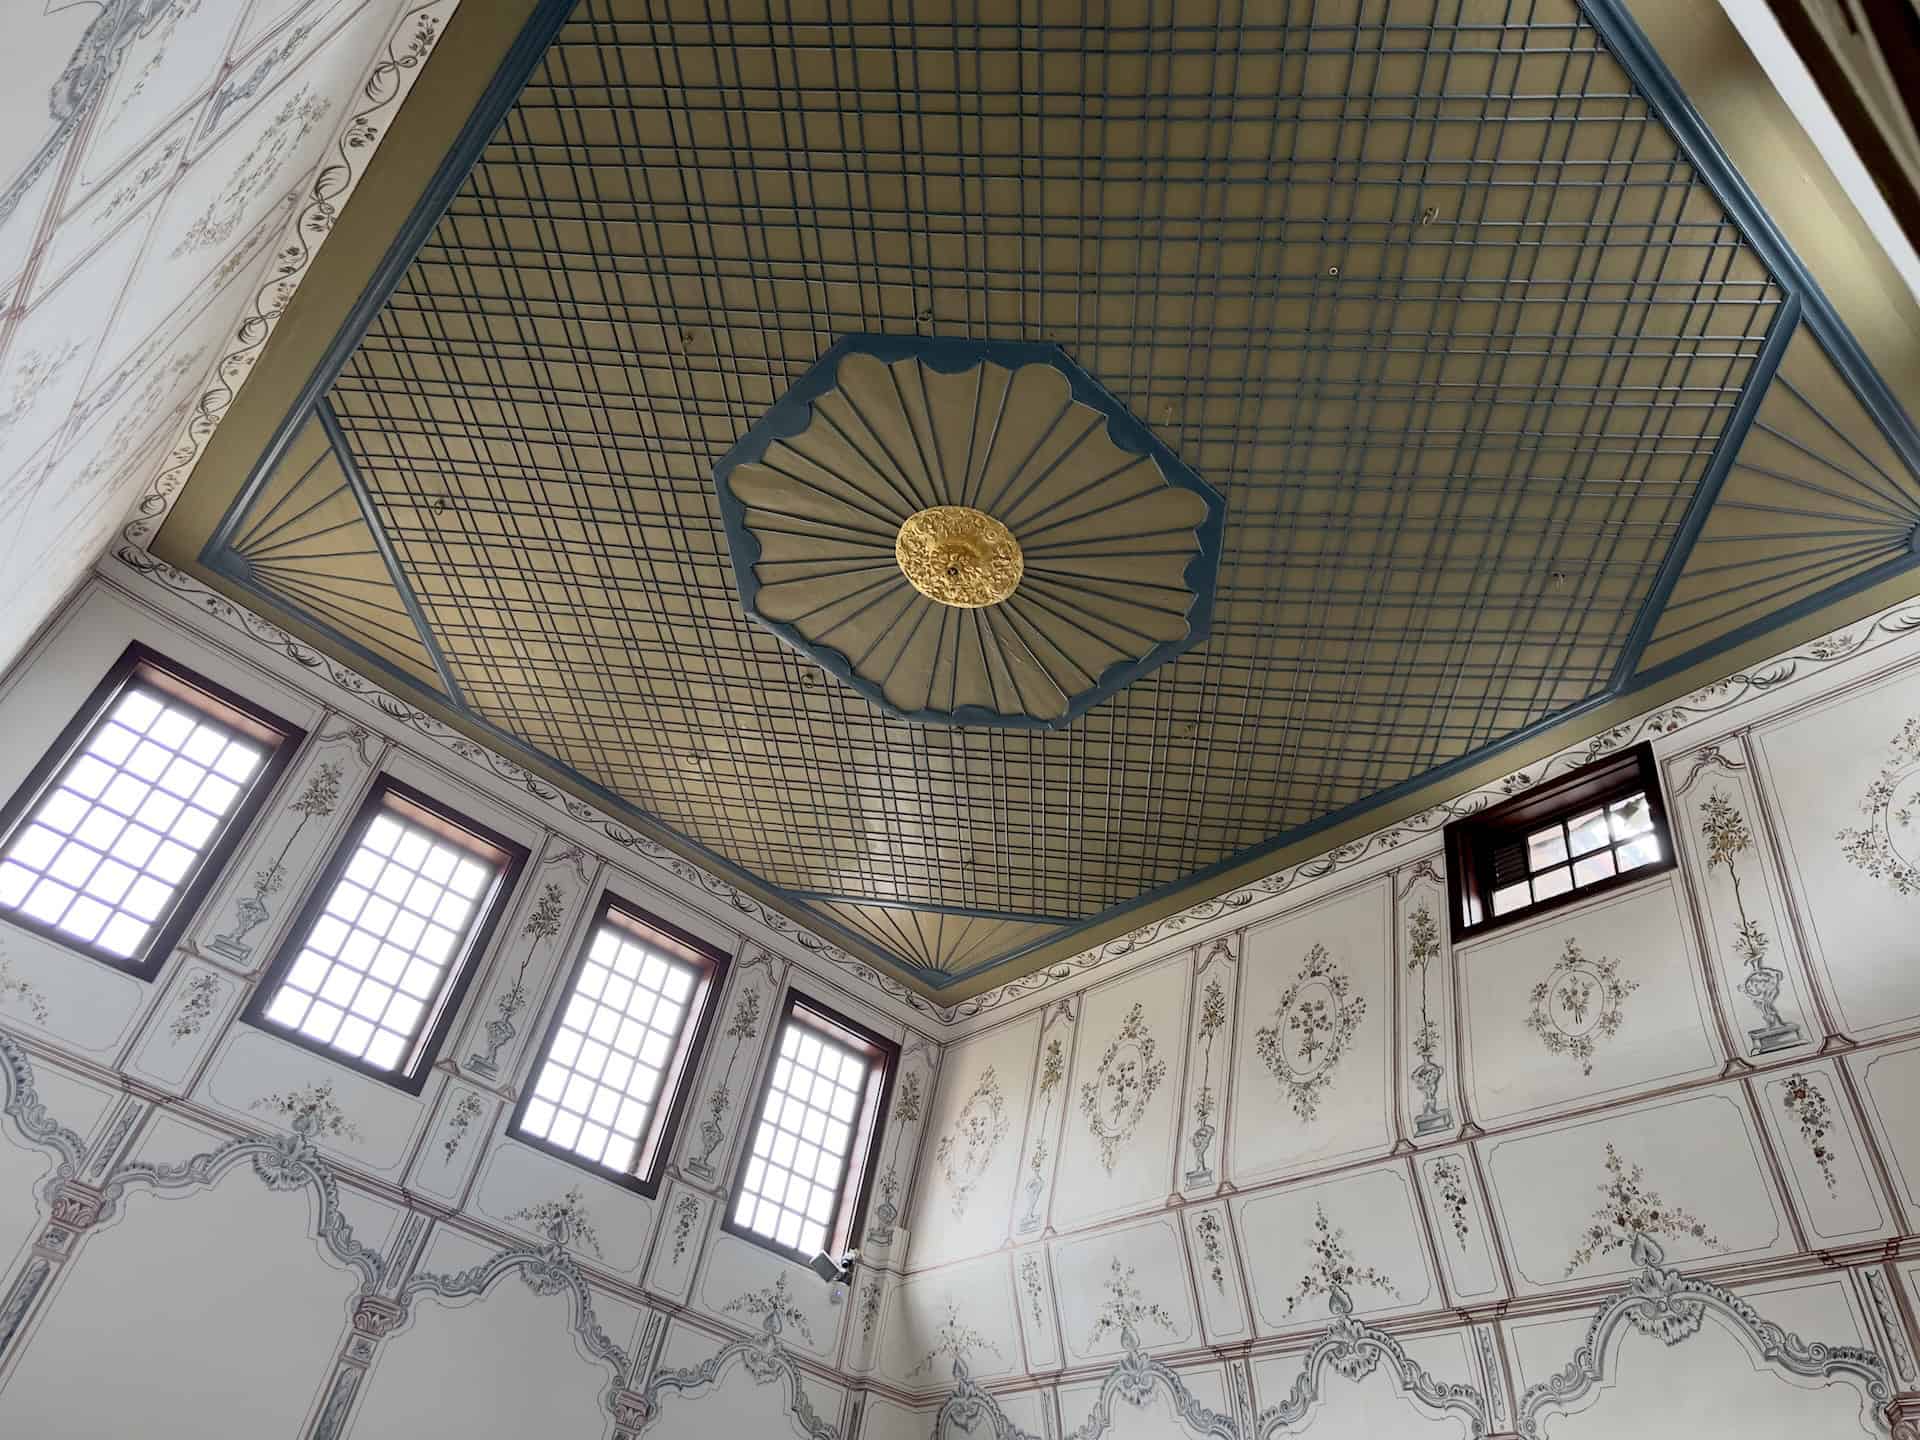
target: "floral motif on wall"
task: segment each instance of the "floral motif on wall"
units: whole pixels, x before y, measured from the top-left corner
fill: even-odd
[[[744,1043],[758,1037],[762,1006],[762,993],[750,983],[742,987],[722,1035],[733,1042],[721,1081],[706,1097],[707,1114],[697,1127],[702,1149],[698,1155],[690,1157],[687,1168],[702,1179],[711,1180],[716,1176],[711,1158],[726,1135],[723,1122],[733,1103],[732,1077]]]
[[[973,1351],[982,1349],[1000,1357],[1001,1351],[991,1340],[962,1321],[956,1304],[950,1300],[945,1304],[945,1316],[934,1332],[934,1344],[909,1372],[909,1376],[918,1376],[931,1370],[937,1360],[949,1357],[956,1367],[962,1366]]]
[[[750,1315],[761,1319],[768,1329],[776,1333],[789,1325],[810,1345],[815,1343],[807,1319],[790,1294],[788,1273],[782,1270],[771,1287],[763,1290],[749,1290],[722,1306],[724,1313]]]
[[[889,1112],[889,1128],[891,1135],[887,1165],[877,1184],[879,1198],[867,1238],[876,1244],[889,1241],[898,1218],[898,1198],[900,1187],[898,1159],[901,1140],[908,1127],[920,1120],[924,1111],[924,1093],[919,1071],[907,1071],[902,1077]]]
[[[266,1095],[255,1099],[248,1107],[250,1111],[278,1115],[302,1134],[358,1142],[363,1139],[362,1133],[334,1099],[332,1082],[324,1082]]]
[[[1874,879],[1882,881],[1902,897],[1920,893],[1920,835],[1914,824],[1920,812],[1920,716],[1908,718],[1889,744],[1890,755],[1859,801],[1859,810],[1868,818],[1863,826],[1843,828],[1836,833],[1845,859]]]
[[[1020,1233],[1027,1233],[1040,1227],[1039,1203],[1045,1183],[1045,1163],[1050,1153],[1048,1141],[1051,1132],[1048,1126],[1054,1094],[1064,1076],[1064,1053],[1062,1040],[1055,1036],[1043,1050],[1037,1091],[1042,1102],[1041,1114],[1027,1168],[1029,1172],[1023,1186],[1027,1206],[1018,1227]]]
[[[1168,1070],[1165,1061],[1156,1057],[1157,1043],[1145,1021],[1143,1004],[1135,1002],[1124,1019],[1120,1029],[1106,1047],[1092,1078],[1083,1082],[1080,1091],[1080,1109],[1099,1147],[1102,1166],[1111,1175],[1119,1147],[1130,1141]]]
[[[683,1194],[673,1208],[673,1220],[671,1262],[677,1266],[683,1258],[689,1244],[693,1227],[698,1220],[701,1208],[699,1202],[691,1195]]]
[[[6,393],[0,397],[0,441],[4,439],[16,424],[36,407],[43,393],[54,384],[80,354],[83,347],[77,342],[69,342],[50,349],[28,348],[12,364],[12,382]]]
[[[1702,807],[1700,829],[1707,848],[1708,870],[1725,869],[1732,887],[1738,922],[1733,941],[1733,952],[1747,969],[1739,987],[1761,1013],[1762,1025],[1747,1032],[1755,1055],[1790,1046],[1800,1040],[1800,1026],[1783,1019],[1777,1004],[1785,976],[1782,971],[1764,962],[1772,940],[1763,926],[1746,912],[1738,865],[1739,858],[1754,848],[1754,838],[1744,814],[1717,788],[1709,793]]]
[[[863,1341],[871,1341],[880,1310],[882,1286],[879,1276],[869,1276],[863,1287],[859,1304],[860,1331]]]
[[[1583,1075],[1591,1075],[1598,1042],[1616,1036],[1624,1021],[1623,1002],[1639,986],[1639,982],[1619,976],[1619,961],[1610,957],[1589,960],[1576,938],[1567,938],[1562,956],[1546,977],[1533,985],[1526,1027],[1537,1035],[1549,1054],[1569,1056],[1580,1063]]]
[[[1718,1251],[1722,1244],[1703,1222],[1680,1206],[1665,1203],[1659,1193],[1645,1184],[1644,1168],[1637,1164],[1627,1165],[1610,1141],[1605,1147],[1606,1182],[1597,1187],[1604,1198],[1593,1213],[1579,1243],[1565,1267],[1564,1275],[1569,1277],[1594,1259],[1630,1248],[1636,1234],[1674,1239],[1691,1239]]]
[[[581,1188],[575,1186],[569,1188],[560,1199],[543,1201],[510,1212],[507,1218],[525,1223],[528,1227],[544,1233],[552,1244],[568,1249],[585,1248],[598,1258],[602,1255],[595,1224],[586,1206]]]
[[[286,98],[248,152],[238,160],[225,185],[186,229],[169,256],[174,259],[222,245],[234,235],[245,218],[249,203],[267,190],[286,163],[332,108],[332,102],[304,85]]]
[[[1463,1166],[1457,1157],[1449,1155],[1435,1161],[1429,1172],[1433,1188],[1441,1210],[1463,1254],[1470,1231],[1467,1218],[1470,1196]]]
[[[446,1137],[442,1143],[443,1163],[448,1165],[452,1164],[472,1125],[484,1112],[485,1107],[479,1095],[471,1091],[462,1091],[452,1110],[449,1120]]]
[[[1430,905],[1422,899],[1409,918],[1407,941],[1407,970],[1419,978],[1419,1020],[1411,1046],[1420,1059],[1410,1076],[1424,1103],[1414,1119],[1415,1135],[1427,1135],[1446,1128],[1452,1121],[1449,1110],[1439,1105],[1438,1094],[1445,1070],[1438,1060],[1441,1048],[1438,1025],[1429,1012],[1429,973],[1433,962],[1443,954],[1438,927]]]
[[[1316,1295],[1331,1295],[1336,1288],[1348,1294],[1360,1286],[1383,1291],[1391,1298],[1399,1298],[1399,1292],[1390,1278],[1372,1267],[1358,1262],[1347,1247],[1345,1228],[1332,1224],[1321,1205],[1316,1203],[1312,1234],[1308,1241],[1311,1258],[1308,1268],[1296,1283],[1286,1302],[1285,1313],[1291,1315],[1302,1302]]]
[[[1807,1074],[1796,1071],[1786,1079],[1782,1099],[1783,1108],[1797,1124],[1802,1139],[1821,1172],[1827,1189],[1832,1193],[1838,1188],[1833,1166],[1835,1151],[1827,1140],[1833,1121],[1832,1112],[1827,1098]]]
[[[1135,1270],[1116,1257],[1111,1260],[1109,1277],[1102,1283],[1106,1294],[1083,1348],[1090,1351],[1108,1334],[1117,1334],[1124,1348],[1132,1350],[1140,1347],[1142,1325],[1149,1322],[1170,1334],[1174,1334],[1174,1324],[1170,1314],[1163,1305],[1146,1299],[1134,1281]]]
[[[1225,1296],[1224,1249],[1224,1224],[1218,1211],[1207,1211],[1201,1215],[1195,1223],[1209,1277],[1219,1293]]]
[[[1273,1023],[1255,1030],[1255,1052],[1278,1083],[1294,1114],[1302,1120],[1315,1120],[1321,1099],[1365,1015],[1366,999],[1352,994],[1352,985],[1323,944],[1314,944],[1293,981],[1280,996]]]
[[[495,1014],[484,1026],[487,1042],[484,1050],[469,1055],[468,1066],[478,1074],[490,1077],[497,1075],[499,1052],[517,1033],[516,1018],[526,1006],[529,996],[525,983],[525,976],[531,960],[540,945],[554,938],[560,931],[565,905],[564,891],[557,882],[546,882],[519,934],[528,943],[512,984],[495,999]]]
[[[341,796],[343,772],[338,761],[321,761],[297,797],[288,804],[287,811],[301,816],[274,859],[253,874],[250,891],[235,903],[234,920],[226,931],[207,942],[212,951],[242,963],[252,955],[252,943],[249,937],[272,916],[269,898],[282,890],[288,877],[287,856],[310,820],[333,815]]]
[[[1000,1143],[1005,1139],[1010,1127],[1005,1098],[997,1080],[994,1066],[987,1066],[954,1121],[952,1131],[941,1138],[935,1152],[935,1160],[951,1192],[951,1211],[956,1219],[963,1217],[974,1189],[985,1174]]]
[[[1202,1082],[1193,1107],[1194,1128],[1188,1137],[1196,1158],[1194,1167],[1185,1174],[1189,1184],[1206,1183],[1214,1177],[1208,1153],[1218,1132],[1212,1123],[1217,1100],[1211,1085],[1211,1058],[1215,1042],[1226,1023],[1226,996],[1218,978],[1208,979],[1202,995],[1198,1033],[1203,1053]]]
[[[217,975],[210,971],[203,970],[195,973],[187,982],[184,988],[182,1003],[169,1022],[168,1029],[171,1044],[176,1044],[197,1035],[214,1010],[223,986]]]
[[[1044,1324],[1043,1302],[1044,1296],[1043,1284],[1039,1262],[1036,1256],[1030,1253],[1022,1257],[1020,1269],[1020,1283],[1036,1328]]]
[[[10,958],[0,954],[0,1004],[17,1005],[24,1008],[34,1022],[44,1026],[50,1018],[50,1010],[43,993],[27,980],[14,974]]]

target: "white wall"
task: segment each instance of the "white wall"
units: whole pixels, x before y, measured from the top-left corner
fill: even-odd
[[[112,562],[0,686],[0,793],[14,785],[132,637],[309,726],[310,738],[159,977],[147,985],[0,923],[0,1027],[8,1086],[0,1133],[0,1434],[95,1435],[133,1415],[163,1433],[733,1435],[1322,1435],[1884,1434],[1883,1399],[1918,1388],[1912,1326],[1920,1188],[1920,993],[1908,981],[1920,885],[1904,885],[1905,791],[1920,788],[1920,750],[1893,743],[1920,709],[1920,605],[1898,609],[1426,814],[960,1006],[933,1005],[373,688],[175,573]],[[926,1102],[882,1138],[896,1228],[877,1217],[850,1297],[838,1306],[811,1275],[717,1230],[740,1116],[702,1136],[697,1107],[652,1202],[501,1135],[576,932],[607,885],[734,954],[724,1005],[796,982],[897,1036]],[[535,857],[423,1094],[410,1098],[234,1019],[354,797],[387,769],[529,844]],[[1679,869],[1460,947],[1448,944],[1438,835],[1448,817],[1647,735],[1655,741],[1682,851]],[[1532,988],[1569,962],[1568,945],[1622,986],[1619,1023],[1585,1054],[1548,1044],[1532,1021]],[[241,934],[235,906],[262,853],[285,850],[302,877],[267,924]],[[747,1045],[709,1047],[694,1094],[751,1090],[766,1027]],[[1782,1025],[1765,1027],[1734,944],[1742,924],[1765,931]],[[284,803],[323,761],[350,779],[337,814],[302,829]],[[1701,832],[1709,805],[1737,807],[1753,838],[1733,867],[1708,865]],[[551,944],[525,943],[520,919],[546,885],[559,887],[568,926]],[[1284,1032],[1303,998],[1332,1021],[1310,1062]],[[488,1035],[523,958],[530,1001]],[[1664,1311],[1633,1286],[1694,1286]],[[1665,1259],[1632,1254],[1632,1229],[1652,1230]],[[1439,1078],[1416,1076],[1425,1029]]]
[[[246,615],[229,631],[118,566],[82,591],[0,688],[0,793],[11,793],[131,638],[138,639],[309,730],[305,744],[155,981],[146,984],[0,920],[0,1032],[8,1077],[0,1139],[0,1435],[92,1436],[122,1429],[132,1414],[163,1435],[519,1433],[615,1434],[659,1404],[649,1435],[734,1433],[770,1414],[806,1414],[838,1434],[854,1402],[847,1359],[872,1333],[808,1271],[719,1232],[720,1200],[782,995],[793,984],[902,1042],[904,1073],[930,1092],[941,1057],[932,1022],[846,969],[811,956],[794,932],[620,827],[439,731],[377,692],[312,667]],[[365,786],[392,773],[529,847],[532,858],[422,1093],[410,1096],[236,1019]],[[666,1184],[652,1201],[503,1135],[580,931],[607,888],[723,948],[731,957],[722,1020],[753,990],[761,1016],[752,1036],[708,1047]],[[292,874],[263,925],[244,927],[237,905],[263,861],[284,854]],[[336,766],[345,781],[335,810],[306,824],[286,806],[320,764]],[[909,1201],[918,1126],[899,1126],[884,1148],[896,1204]],[[544,942],[523,935],[525,916],[550,888],[566,911],[560,935]],[[734,1100],[716,1113],[710,1101],[724,1080]],[[523,960],[527,1003],[509,1004]],[[766,1330],[769,1307],[781,1313],[778,1348]]]

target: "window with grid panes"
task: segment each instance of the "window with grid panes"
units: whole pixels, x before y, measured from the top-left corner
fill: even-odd
[[[0,828],[0,914],[75,948],[140,974],[154,974],[304,733],[135,644],[129,648],[10,803]]]
[[[1448,827],[1447,844],[1456,936],[1472,935],[1673,867],[1675,861],[1651,748],[1645,745],[1585,767]]]
[[[798,995],[789,995],[757,1102],[752,1136],[740,1162],[725,1227],[805,1262],[823,1251],[839,1261],[857,1234],[871,1177],[869,1161],[877,1146],[879,1121],[899,1049],[893,1043]]]
[[[531,1082],[522,1096],[509,1132],[649,1195],[654,1194],[685,1103],[685,1086],[703,1042],[727,959],[721,951],[608,895],[601,905],[553,1015]]]
[[[391,777],[382,777],[362,806],[249,1007],[249,1019],[406,1088],[417,1089],[438,1040],[527,855],[523,847],[446,811]]]

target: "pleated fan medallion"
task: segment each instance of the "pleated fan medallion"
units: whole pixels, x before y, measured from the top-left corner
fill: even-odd
[[[1222,499],[1056,345],[856,335],[838,341],[720,461],[714,475],[743,605],[760,622],[889,712],[925,723],[1058,728],[1133,680],[1206,638],[1225,516]]]

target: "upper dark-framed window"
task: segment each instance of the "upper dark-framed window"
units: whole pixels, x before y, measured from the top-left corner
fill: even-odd
[[[1445,840],[1455,940],[1468,938],[1672,868],[1676,860],[1651,746],[1642,743],[1447,826]]]
[[[390,775],[376,780],[249,1003],[245,1019],[413,1093],[417,1093],[528,855],[525,847],[453,812]]]
[[[649,1196],[656,1193],[686,1106],[688,1085],[704,1047],[729,961],[723,951],[608,893],[604,896],[551,1019],[534,1068],[510,1122],[509,1134]]]
[[[899,1045],[798,992],[789,991],[774,1033],[774,1047],[753,1106],[754,1130],[738,1164],[723,1223],[726,1230],[805,1264],[823,1251],[838,1261],[850,1249],[864,1219],[881,1124],[899,1060]]]
[[[0,913],[13,922],[146,979],[155,975],[304,737],[305,731],[137,643],[130,644],[0,814]]]

